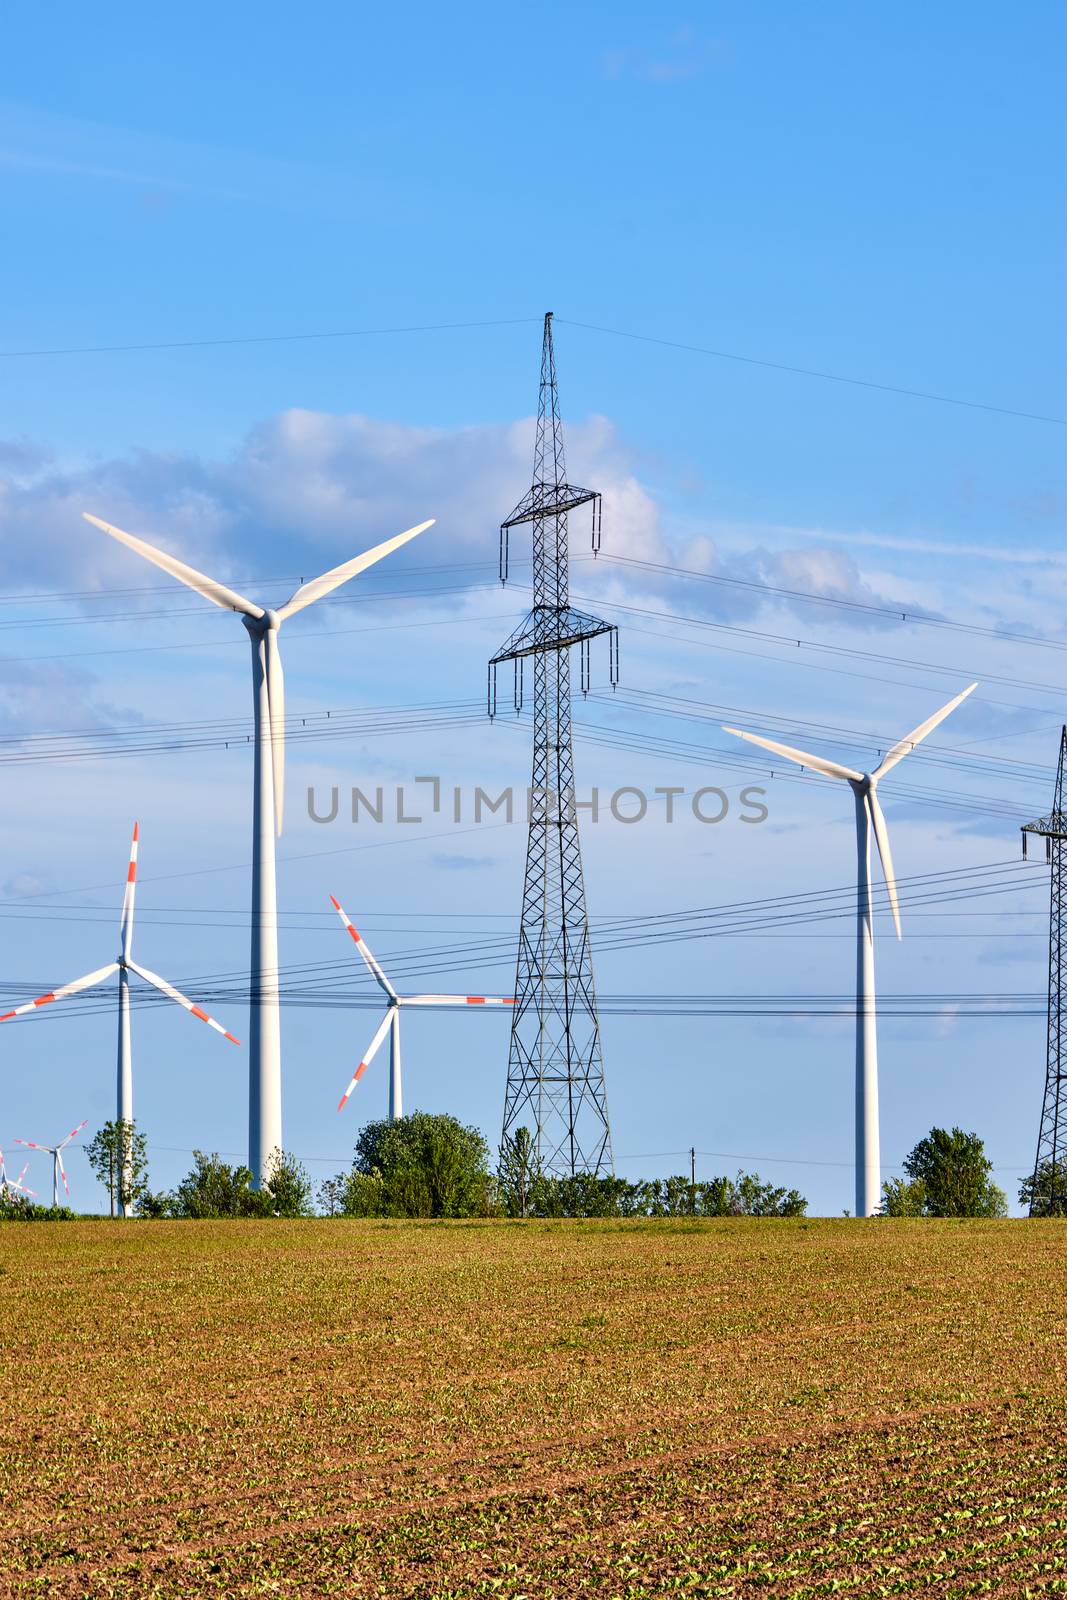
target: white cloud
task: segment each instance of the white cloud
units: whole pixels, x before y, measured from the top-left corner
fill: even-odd
[[[218,461],[180,453],[133,451],[129,456],[65,468],[44,462],[27,477],[28,451],[20,446],[0,484],[0,533],[14,557],[8,569],[16,584],[66,589],[134,586],[145,576],[128,555],[82,521],[86,509],[173,549],[224,578],[309,572],[428,515],[438,518],[433,534],[419,546],[420,563],[467,559],[493,551],[498,525],[518,499],[531,471],[533,420],[448,430],[412,427],[361,416],[290,410],[254,427],[233,456]],[[569,429],[572,476],[601,490],[609,508],[606,528],[616,553],[663,559],[658,507],[629,466],[625,449],[610,421],[596,417]]]
[[[389,562],[389,576],[409,567],[482,562],[470,581],[483,583],[495,560],[498,529],[531,480],[534,420],[451,428],[413,426],[361,415],[291,409],[258,423],[230,455],[218,458],[136,449],[124,456],[73,465],[59,463],[22,441],[0,449],[0,536],[10,554],[8,579],[17,590],[159,589],[162,580],[80,518],[86,509],[153,540],[269,604],[285,599],[290,581],[310,575],[416,521],[435,516],[433,531]],[[836,534],[753,526],[669,539],[659,504],[636,470],[634,455],[609,418],[594,415],[568,429],[568,478],[603,492],[603,555],[681,567],[724,582],[705,583],[604,562],[593,584],[587,568],[575,569],[573,587],[581,605],[591,602],[590,587],[609,600],[639,602],[724,621],[791,614],[810,625],[864,631],[897,627],[899,610],[936,617],[944,587],[934,574],[895,573],[884,557],[861,569],[857,548],[842,548]],[[952,586],[947,610],[958,616],[962,601],[986,621],[1009,599],[999,577],[995,586],[963,596]],[[887,615],[766,593],[766,587],[886,610]],[[572,517],[571,546],[575,557],[589,549],[585,511]],[[529,550],[529,529],[519,527],[512,536],[513,576],[523,582],[519,558]],[[1015,593],[1020,628],[1044,621],[1024,594]]]
[[[95,677],[83,669],[72,668],[61,662],[26,662],[0,656],[0,738],[17,741],[31,729],[38,738],[37,751],[44,751],[46,744],[40,737],[55,732],[78,732],[140,722],[143,718],[128,708],[121,708],[100,695]]]

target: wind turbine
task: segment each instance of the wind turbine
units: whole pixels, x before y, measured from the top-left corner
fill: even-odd
[[[7,1174],[4,1152],[0,1148],[0,1197],[9,1196],[23,1196],[32,1197],[36,1193],[26,1186],[24,1182],[29,1163],[25,1163],[17,1179],[13,1179]]]
[[[400,1011],[403,1006],[465,1005],[470,1006],[514,1006],[514,997],[430,994],[403,997],[398,994],[378,962],[336,898],[331,895],[330,899],[374,978],[386,996],[385,1014],[337,1108],[340,1112],[378,1050],[388,1031],[390,1035],[390,1067],[389,1120],[394,1121],[403,1115],[400,1038]]]
[[[120,950],[116,961],[1,1015],[0,1024],[96,986],[117,971],[119,975],[118,1043],[117,1060],[117,1121],[134,1122],[129,977],[131,971],[236,1045],[240,1042],[218,1022],[162,977],[134,961],[131,954],[133,933],[139,834],[139,826],[135,821],[120,920]],[[125,1216],[125,1207],[120,1200],[120,1211]]]
[[[278,610],[265,609],[152,545],[85,512],[88,521],[220,607],[240,613],[252,646],[254,728],[253,840],[250,987],[249,1165],[257,1187],[267,1180],[282,1145],[281,1059],[275,839],[282,832],[285,734],[284,687],[278,635],[283,622],[393,552],[431,526],[433,519],[411,528],[300,586]]]
[[[68,1199],[70,1192],[61,1152],[87,1124],[87,1118],[54,1147],[44,1146],[30,1141],[20,1140],[14,1141],[25,1147],[50,1154],[53,1159],[53,1207],[59,1207],[59,1180],[61,1176]]]
[[[944,720],[978,686],[974,682],[892,747],[872,773],[863,773],[756,734],[725,726],[725,731],[829,777],[846,780],[854,793],[857,836],[857,983],[855,1112],[856,1124],[856,1216],[872,1216],[878,1209],[881,1197],[876,998],[875,989],[870,835],[873,830],[898,940],[901,936],[900,914],[888,834],[877,792],[877,783]]]

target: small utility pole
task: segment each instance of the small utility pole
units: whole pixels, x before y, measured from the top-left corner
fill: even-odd
[[[695,1188],[696,1180],[696,1154],[695,1147],[691,1147],[690,1153],[691,1163],[691,1183]]]

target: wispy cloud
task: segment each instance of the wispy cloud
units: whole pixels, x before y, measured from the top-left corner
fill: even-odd
[[[782,527],[776,530],[783,537],[792,540],[798,538],[846,544],[853,548],[879,548],[911,554],[944,556],[955,559],[982,560],[1005,565],[1034,565],[1067,567],[1067,554],[1060,550],[1035,546],[1022,546],[1012,542],[1008,536],[1002,545],[988,545],[930,537],[909,537],[866,530],[837,530],[822,528],[807,529],[794,527]]]
[[[466,872],[490,870],[496,864],[493,857],[486,855],[473,855],[456,852],[438,852],[432,858],[433,866],[444,871],[455,872]]]
[[[621,47],[606,51],[602,58],[602,70],[605,77],[616,80],[628,78],[661,85],[673,84],[701,77],[713,70],[720,70],[732,60],[732,48],[722,39],[704,37],[690,25],[685,25],[674,32],[653,49],[645,47]]]
[[[373,202],[385,206],[394,203],[383,178],[361,171],[356,177],[341,167],[295,162],[255,155],[243,150],[170,137],[100,121],[65,116],[0,99],[0,170],[139,190],[150,206],[159,206],[162,197],[187,196],[333,216],[346,212],[352,204]]]

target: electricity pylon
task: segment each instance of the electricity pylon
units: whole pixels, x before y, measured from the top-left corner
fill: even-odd
[[[1067,725],[1062,730],[1053,808],[1049,814],[1022,827],[1024,857],[1027,852],[1027,836],[1044,836],[1051,877],[1046,1080],[1029,1209],[1029,1216],[1067,1215],[1067,1068],[1064,1061],[1064,1021],[1062,1012],[1065,911],[1067,836],[1067,814],[1064,810],[1065,768],[1067,764]]]
[[[579,646],[581,691],[589,690],[591,639],[608,634],[611,684],[617,683],[618,648],[616,627],[570,606],[568,514],[582,505],[591,504],[594,554],[600,547],[601,496],[567,482],[550,312],[544,320],[539,402],[532,487],[501,527],[500,576],[507,582],[510,529],[530,523],[533,549],[533,608],[489,663],[489,715],[496,714],[496,675],[501,662],[514,662],[514,710],[522,710],[523,662],[532,657],[534,684],[534,746],[529,827],[503,1129],[506,1142],[519,1126],[532,1122],[537,1167],[547,1175],[607,1174],[613,1162],[575,798],[571,721],[570,650]]]

